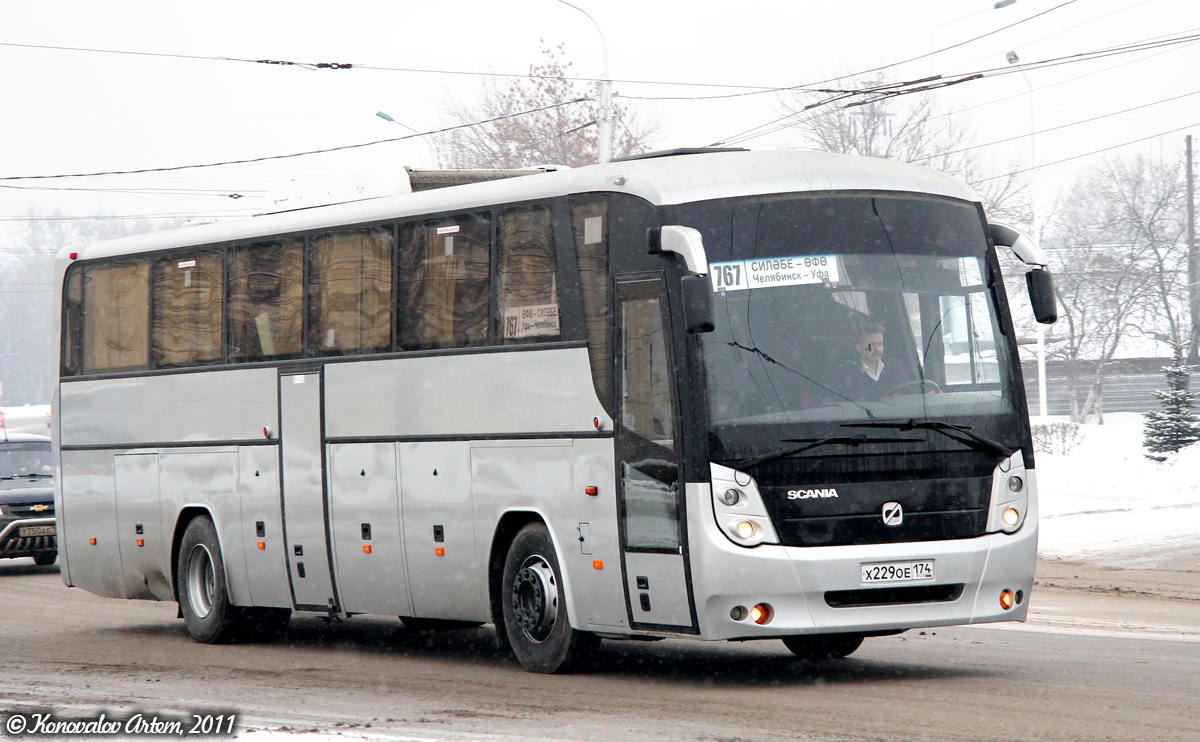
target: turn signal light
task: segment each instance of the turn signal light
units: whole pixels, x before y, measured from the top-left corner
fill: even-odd
[[[755,529],[754,524],[749,521],[740,521],[736,526],[736,532],[739,538],[745,539],[749,539],[754,535]]]
[[[770,622],[773,617],[773,608],[768,604],[764,603],[760,603],[751,608],[749,616],[753,622],[760,625],[764,625]]]
[[[1003,610],[1009,610],[1014,606],[1015,600],[1014,593],[1008,589],[1004,589],[1000,595],[1000,604]]]
[[[1020,514],[1018,510],[1010,507],[1005,510],[1002,515],[1002,521],[1007,526],[1015,526],[1018,522],[1020,518]]]

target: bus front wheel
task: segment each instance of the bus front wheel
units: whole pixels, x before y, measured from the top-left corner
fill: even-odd
[[[222,557],[215,527],[209,516],[198,516],[190,522],[181,541],[176,574],[178,599],[187,630],[197,642],[213,644],[230,642],[235,638],[241,613],[229,600]]]
[[[549,532],[542,523],[531,523],[521,529],[510,546],[505,563],[501,590],[505,630],[515,656],[526,670],[539,673],[567,673],[578,669],[597,649],[600,639],[593,634],[576,630],[570,626],[560,568]]]
[[[839,659],[848,656],[860,647],[865,637],[859,634],[827,634],[823,635],[812,635],[783,637],[782,641],[793,654],[802,659],[812,661],[821,661],[829,659]]]

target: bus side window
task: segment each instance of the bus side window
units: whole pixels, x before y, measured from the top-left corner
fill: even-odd
[[[147,368],[149,357],[149,332],[147,310],[149,295],[148,265],[145,260],[136,259],[90,266],[84,270],[83,284],[82,323],[83,339],[82,372],[86,374],[114,371],[143,370]]]
[[[506,344],[560,339],[559,303],[556,281],[556,260],[551,223],[551,210],[546,204],[504,210],[501,214],[499,223],[498,268],[499,297],[498,310],[502,342]]]
[[[310,326],[309,355],[332,355],[377,352],[391,349],[392,267],[392,229],[373,228],[325,234],[313,238],[310,267]]]
[[[62,376],[70,376],[79,374],[81,370],[82,328],[82,296],[83,270],[81,266],[73,266],[67,276],[64,295],[64,305],[62,309],[61,364],[60,372]]]
[[[260,243],[230,250],[229,258],[230,362],[238,363],[299,356],[302,351],[303,265],[303,239],[293,239],[277,242]]]
[[[405,224],[401,229],[398,275],[398,343],[401,350],[472,347],[487,345],[490,290],[491,222],[488,214],[464,214],[421,223]]]
[[[600,194],[586,194],[571,197],[569,202],[576,249],[590,361],[595,389],[604,408],[611,414],[611,358],[609,320],[611,314],[608,284],[609,272],[608,233],[608,196]]]
[[[222,319],[224,292],[223,259],[220,251],[210,251],[176,254],[156,260],[154,264],[151,339],[153,366],[159,368],[222,362]]]

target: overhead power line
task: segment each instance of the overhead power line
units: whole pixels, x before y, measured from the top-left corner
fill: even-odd
[[[132,170],[66,174],[20,176],[0,176],[0,181],[53,179],[66,178],[140,174],[148,173],[255,163],[318,154],[354,149],[434,135],[487,124],[588,101],[588,98],[578,98],[533,109],[495,117],[489,119],[391,138],[356,144],[292,153],[209,163],[136,169]]]
[[[1191,128],[1200,127],[1200,120],[1193,123],[1149,136],[1090,151],[1090,152],[1059,159],[1054,161],[1039,164],[1019,170],[1007,172],[1002,175],[979,179],[974,183],[980,183],[1014,176],[1071,161],[1080,159],[1127,146],[1151,140],[1180,132]]]

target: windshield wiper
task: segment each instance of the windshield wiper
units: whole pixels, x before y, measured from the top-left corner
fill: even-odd
[[[789,372],[797,375],[818,387],[854,405],[864,411],[868,418],[876,419],[870,409],[847,396],[821,383],[809,376],[777,360],[757,347],[750,347],[734,341],[729,341],[724,344],[738,349],[755,354],[767,361],[780,367]]]
[[[823,446],[839,444],[850,446],[856,446],[866,443],[887,443],[899,441],[921,441],[917,438],[872,438],[862,434],[851,436],[837,436],[820,439],[782,439],[783,442],[805,442],[807,445],[785,449],[753,458],[738,460],[735,463],[737,467],[750,467],[798,454],[808,450]]]
[[[916,429],[936,431],[955,441],[980,451],[1000,454],[1005,458],[1011,457],[1015,451],[1001,443],[973,432],[971,426],[959,425],[933,420],[911,419],[907,421],[894,422],[844,423],[841,427],[856,428],[888,428],[904,431],[908,431]],[[961,434],[965,438],[954,435],[951,431]]]
[[[46,478],[50,478],[54,475],[47,473],[35,473],[19,474],[10,476],[0,477],[0,480],[31,479],[35,479],[44,477]]]

